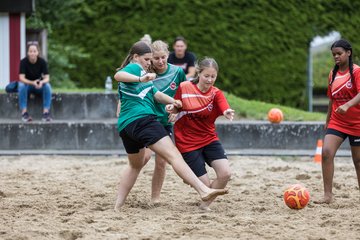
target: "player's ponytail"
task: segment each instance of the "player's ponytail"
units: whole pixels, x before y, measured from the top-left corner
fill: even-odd
[[[127,56],[122,63],[120,67],[120,68],[117,69],[117,71],[120,70],[130,63],[133,59],[133,56],[136,54],[140,56],[141,56],[147,53],[151,53],[152,52],[151,48],[146,42],[142,41],[138,41],[132,46]]]

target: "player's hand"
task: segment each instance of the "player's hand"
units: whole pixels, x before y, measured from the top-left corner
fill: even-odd
[[[156,74],[154,73],[148,73],[144,74],[144,75],[140,77],[140,82],[148,82],[154,80],[156,78]]]
[[[225,117],[231,121],[233,120],[235,111],[231,109],[228,109],[224,111],[223,114]]]
[[[344,104],[340,106],[334,111],[340,114],[345,114],[347,112],[348,108],[349,108],[347,104]]]
[[[165,108],[168,113],[171,114],[175,114],[179,111],[178,110],[174,105],[175,104],[167,104]]]
[[[177,108],[182,108],[182,102],[179,100],[174,100],[176,101],[172,104]]]
[[[168,122],[175,122],[176,119],[178,114],[174,113],[170,113],[168,116]]]

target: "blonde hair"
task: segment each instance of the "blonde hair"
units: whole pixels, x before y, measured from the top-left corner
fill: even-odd
[[[151,44],[152,50],[153,52],[157,52],[162,51],[166,52],[166,54],[169,54],[169,50],[168,49],[169,47],[167,43],[161,40],[157,40],[155,41]]]
[[[194,79],[193,78],[192,82],[197,83],[199,82],[199,75],[204,69],[209,68],[213,68],[218,72],[219,72],[219,68],[217,63],[215,60],[215,59],[209,57],[205,57],[201,60],[197,61],[196,66],[195,64],[196,71]]]
[[[143,41],[150,45],[152,43],[152,39],[150,35],[149,34],[145,34],[140,40],[141,41]]]

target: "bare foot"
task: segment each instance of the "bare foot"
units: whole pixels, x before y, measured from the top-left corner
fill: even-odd
[[[114,211],[116,212],[120,212],[120,208],[124,205],[124,202],[122,202],[118,199],[117,199],[114,207]]]
[[[158,198],[153,198],[155,199],[151,199],[151,203],[153,204],[157,204],[160,203],[160,199]]]
[[[220,195],[224,195],[228,193],[230,191],[227,189],[211,189],[211,191],[205,195],[201,196],[201,200],[205,202],[215,198],[216,197]]]
[[[209,207],[209,206],[202,205],[202,202],[199,207],[200,210],[205,212],[209,212],[212,211]]]
[[[331,204],[329,203],[333,202],[333,194],[325,194],[323,198],[319,200],[315,200],[314,203],[317,204]]]

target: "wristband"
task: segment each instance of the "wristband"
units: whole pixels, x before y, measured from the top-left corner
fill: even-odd
[[[139,76],[138,81],[141,82],[141,78]]]

